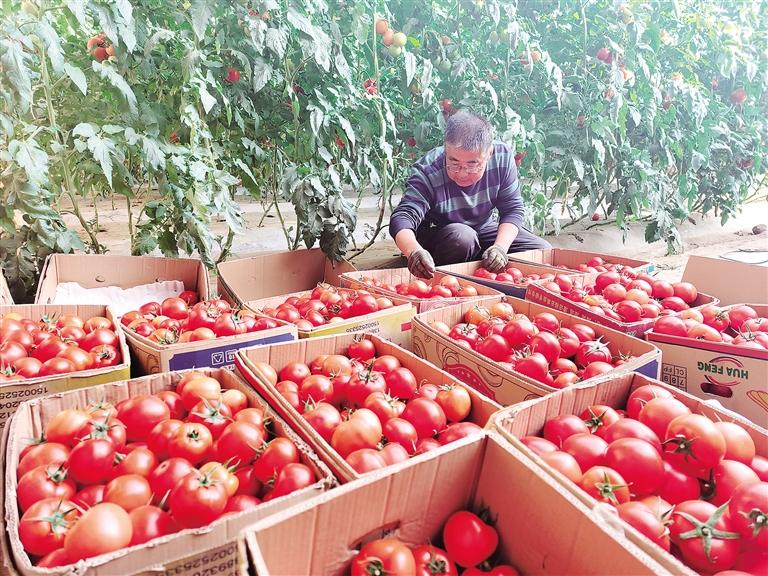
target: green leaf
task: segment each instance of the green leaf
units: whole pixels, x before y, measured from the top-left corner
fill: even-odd
[[[109,63],[105,64],[92,60],[92,69],[100,75],[102,79],[108,80],[124,97],[132,113],[136,113],[137,109],[137,103],[135,94],[123,77]]]
[[[87,24],[86,14],[86,10],[87,0],[67,0],[66,3],[67,7],[70,11],[75,17],[82,28],[86,28]]]
[[[113,186],[112,179],[112,156],[116,151],[114,141],[108,138],[103,138],[97,135],[93,135],[88,138],[87,143],[88,148],[91,152],[94,158],[100,165],[103,173],[111,187]]]
[[[405,52],[404,55],[406,78],[406,85],[409,87],[415,75],[417,67],[417,63],[416,58],[411,52]]]
[[[36,28],[36,32],[39,38],[43,41],[46,46],[48,58],[50,59],[53,70],[58,74],[64,74],[64,56],[60,42],[59,35],[46,19],[38,21]]]
[[[577,176],[581,181],[584,177],[585,170],[583,162],[578,156],[572,155],[571,158],[575,168]]]
[[[205,113],[208,114],[212,108],[216,105],[217,101],[216,98],[209,93],[204,83],[200,82],[198,86],[198,91],[203,108]]]
[[[288,33],[286,29],[282,27],[277,28],[268,28],[265,37],[265,44],[267,48],[276,54],[280,60],[284,57],[288,42]]]
[[[113,44],[119,44],[119,37],[117,27],[112,17],[110,10],[105,6],[95,4],[91,6],[97,13],[100,27],[102,31]]]
[[[64,63],[64,71],[65,73],[80,91],[83,95],[87,95],[87,81],[84,73],[77,67],[68,63]]]
[[[87,138],[92,136],[96,134],[99,128],[93,124],[84,122],[75,126],[75,127],[72,131],[72,135]]]
[[[208,23],[211,17],[211,8],[209,4],[209,0],[193,0],[190,8],[192,28],[198,40],[202,40],[204,38]]]
[[[115,0],[112,8],[120,35],[128,52],[133,52],[137,43],[134,29],[135,27],[133,16],[133,9],[129,0]]]
[[[48,163],[49,159],[47,153],[40,147],[35,139],[31,138],[25,141],[13,140],[9,143],[8,150],[11,155],[19,166],[23,168],[31,185],[36,186],[44,186],[48,181]]]
[[[172,40],[175,36],[174,32],[166,29],[162,29],[157,31],[145,41],[144,47],[143,49],[145,58],[151,54],[155,47],[168,40]]]
[[[3,73],[3,76],[9,81],[17,96],[19,101],[19,108],[22,113],[28,110],[32,97],[32,89],[30,72],[26,66],[26,60],[30,57],[24,52],[23,45],[14,38],[3,38],[0,42],[0,69]]]
[[[209,167],[204,163],[199,160],[191,163],[189,172],[192,177],[199,181],[205,181],[207,175],[209,171]]]
[[[343,129],[351,145],[354,147],[356,140],[355,134],[350,122],[343,116],[339,115],[338,118],[339,123]]]
[[[255,59],[253,69],[253,88],[254,92],[258,92],[266,86],[272,76],[273,72],[272,66],[262,58],[260,57]]]
[[[159,146],[157,141],[151,138],[143,137],[142,140],[144,158],[150,166],[156,170],[163,170],[165,167],[165,156]]]

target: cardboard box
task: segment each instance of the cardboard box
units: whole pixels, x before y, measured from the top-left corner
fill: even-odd
[[[591,385],[567,388],[547,397],[504,409],[493,418],[493,427],[513,446],[559,481],[562,487],[588,506],[594,506],[596,502],[576,485],[546,464],[517,439],[529,435],[540,435],[547,420],[562,414],[579,414],[590,405],[601,404],[623,409],[629,396],[636,388],[650,383],[666,387],[677,399],[685,404],[692,412],[706,415],[715,421],[721,420],[734,422],[746,430],[755,442],[757,453],[764,456],[768,455],[768,433],[762,428],[735,413],[699,399],[660,382],[635,373],[627,373],[604,379]],[[628,525],[621,522],[628,539],[651,555],[670,572],[692,576],[695,572],[661,549]]]
[[[448,274],[486,286],[503,294],[512,296],[517,298],[524,299],[528,284],[517,284],[483,278],[479,278],[473,275],[476,270],[481,266],[482,261],[476,261],[442,266],[438,268],[439,271]],[[544,273],[557,274],[564,274],[570,276],[576,276],[580,273],[570,270],[560,270],[556,272],[549,267],[515,261],[510,261],[510,265],[512,265],[521,271],[525,275],[532,274],[536,274],[540,275]]]
[[[417,315],[414,321],[412,346],[414,353],[439,367],[503,405],[513,404],[552,393],[555,389],[516,372],[507,370],[498,363],[470,349],[459,346],[456,342],[432,328],[431,322],[442,321],[452,326],[461,321],[465,312],[477,305],[488,307],[497,302],[506,302],[512,305],[516,311],[532,317],[541,312],[553,312],[561,321],[562,325],[567,327],[575,323],[582,323],[592,327],[606,342],[614,356],[620,353],[629,354],[637,357],[616,370],[635,370],[652,377],[658,377],[661,364],[661,354],[657,348],[649,343],[609,329],[603,326],[529,302],[506,296],[484,299]]]
[[[477,296],[471,297],[437,298],[417,298],[400,294],[374,286],[368,279],[372,279],[395,286],[401,283],[408,283],[418,279],[409,272],[407,268],[398,269],[374,270],[347,273],[341,274],[341,282],[344,287],[355,289],[362,289],[389,297],[397,297],[411,303],[419,313],[452,305],[487,296],[497,296],[502,293],[472,280],[462,280],[460,284],[472,286],[477,290]],[[441,278],[448,275],[438,270],[431,282],[439,282]]]
[[[157,573],[181,575],[220,574],[235,574],[236,536],[241,529],[254,522],[298,502],[302,502],[336,484],[329,470],[318,457],[263,400],[236,374],[227,370],[205,370],[204,372],[218,379],[224,388],[237,388],[248,396],[250,405],[264,405],[276,434],[289,438],[298,446],[303,463],[313,468],[319,480],[311,486],[260,505],[257,509],[223,517],[209,525],[198,529],[188,529],[153,541],[145,545],[134,546],[79,563],[77,573],[84,576],[100,576]],[[174,388],[182,373],[166,373],[159,375],[72,392],[23,403],[10,423],[5,465],[6,475],[5,492],[9,495],[15,494],[18,457],[23,445],[23,439],[39,436],[49,418],[63,409],[87,406],[89,402],[106,400],[113,402],[141,394],[150,394]],[[70,573],[66,568],[41,570],[31,566],[17,535],[18,508],[15,497],[7,497],[5,504],[5,510],[11,547],[15,569],[24,576]]]
[[[243,306],[247,302],[280,295],[310,290],[320,283],[327,283],[338,286],[339,274],[357,269],[346,260],[334,263],[318,248],[313,249],[261,254],[252,257],[224,262],[217,265],[218,281],[218,288],[220,295],[231,303]]]
[[[742,302],[754,302],[768,305],[768,267],[715,258],[691,255],[688,260],[683,272],[682,280],[693,283],[699,289],[718,298],[721,304],[734,304]]]
[[[651,329],[656,320],[655,318],[646,318],[636,322],[621,322],[596,313],[583,307],[563,296],[546,289],[539,283],[532,283],[526,293],[526,300],[563,312],[582,318],[590,320],[596,323],[631,336],[642,337],[647,331]],[[705,306],[718,304],[718,299],[705,293],[700,292],[690,308],[700,308]]]
[[[234,336],[221,337],[216,339],[167,345],[161,345],[126,328],[125,334],[133,356],[133,363],[137,375],[146,375],[164,372],[206,367],[231,369],[234,365],[234,357],[239,349],[276,343],[293,341],[297,339],[296,326],[285,324],[275,328]]]
[[[14,305],[12,306],[0,306],[0,316],[12,312],[20,314],[26,318],[37,320],[44,315],[51,316],[65,314],[74,314],[87,319],[96,316],[105,316],[114,323],[119,340],[119,347],[122,357],[122,362],[114,367],[98,368],[56,376],[50,376],[0,383],[0,430],[22,402],[41,396],[123,380],[130,378],[130,355],[124,332],[109,306],[99,305]]]
[[[499,534],[499,561],[512,564],[523,574],[637,575],[667,573],[663,567],[609,525],[599,520],[589,508],[560,487],[555,480],[525,460],[521,453],[492,434],[487,437],[461,440],[450,451],[438,454],[428,453],[423,460],[406,462],[318,497],[309,505],[296,506],[249,527],[240,534],[240,574],[282,575],[319,574],[330,576],[347,574],[356,550],[364,543],[384,535],[397,537],[412,546],[429,543],[442,546],[442,527],[452,513],[463,509],[489,507]]]
[[[412,320],[415,313],[414,307],[408,302],[401,298],[387,295],[395,306],[374,313],[353,317],[346,320],[327,324],[308,330],[298,330],[299,339],[322,337],[357,332],[363,332],[378,335],[407,348],[410,348]],[[248,308],[258,313],[264,308],[277,306],[292,296],[303,297],[308,296],[310,292],[299,292],[250,301],[244,303]]]
[[[638,272],[652,273],[656,268],[654,263],[635,259],[601,253],[566,249],[555,248],[544,250],[535,250],[516,253],[510,255],[510,261],[530,262],[560,270],[562,266],[578,271],[578,265],[585,264],[591,257],[600,257],[607,262],[614,264],[619,264],[632,268]]]
[[[186,290],[196,291],[202,299],[208,299],[210,292],[207,271],[200,259],[174,259],[158,257],[148,257],[72,254],[52,254],[47,258],[40,277],[35,303],[46,304],[53,302],[58,284],[65,282],[76,282],[86,289],[115,286],[125,289],[166,280],[183,281]]]
[[[447,384],[463,386],[457,379],[401,348],[372,335],[345,335],[239,351],[236,361],[237,368],[245,378],[296,431],[322,456],[337,477],[344,482],[362,477],[326,442],[274,387],[260,376],[260,372],[254,369],[254,362],[266,362],[279,372],[287,364],[298,361],[308,364],[321,354],[344,354],[351,343],[362,336],[374,342],[377,356],[388,354],[398,358],[402,365],[413,372],[418,382],[430,382],[438,385]],[[467,420],[484,427],[491,416],[502,407],[471,388],[467,387],[472,399],[472,410]]]
[[[11,293],[1,268],[0,271],[0,305],[10,305],[14,303]]]
[[[646,333],[646,338],[662,351],[662,367],[661,380],[669,385],[703,399],[715,399],[727,408],[744,416],[764,427],[768,427],[768,350],[750,349],[726,344],[660,334],[651,331]],[[768,317],[768,305],[751,305],[762,317]]]

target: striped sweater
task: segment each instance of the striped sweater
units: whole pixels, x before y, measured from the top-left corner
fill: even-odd
[[[493,142],[493,153],[488,161],[482,178],[471,187],[461,188],[448,177],[445,166],[445,152],[442,146],[430,151],[416,163],[406,183],[406,192],[390,217],[389,231],[392,238],[403,229],[417,230],[421,225],[435,225],[439,227],[451,223],[463,223],[477,229],[490,220],[494,209],[498,209],[499,223],[511,223],[521,228],[524,220],[524,209],[513,151],[505,143]]]

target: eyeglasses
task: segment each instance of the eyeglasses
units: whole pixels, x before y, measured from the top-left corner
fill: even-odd
[[[471,163],[467,165],[464,165],[458,162],[452,161],[446,161],[446,167],[448,171],[455,173],[462,172],[462,171],[468,174],[475,174],[479,173],[483,171],[485,166],[485,162],[475,163]]]

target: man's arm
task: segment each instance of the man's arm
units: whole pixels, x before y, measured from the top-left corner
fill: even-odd
[[[499,212],[499,227],[495,244],[503,249],[505,254],[516,238],[524,220],[524,206],[520,190],[520,183],[514,161],[510,153],[509,158],[509,164],[506,177],[501,182],[497,197],[496,206]]]

